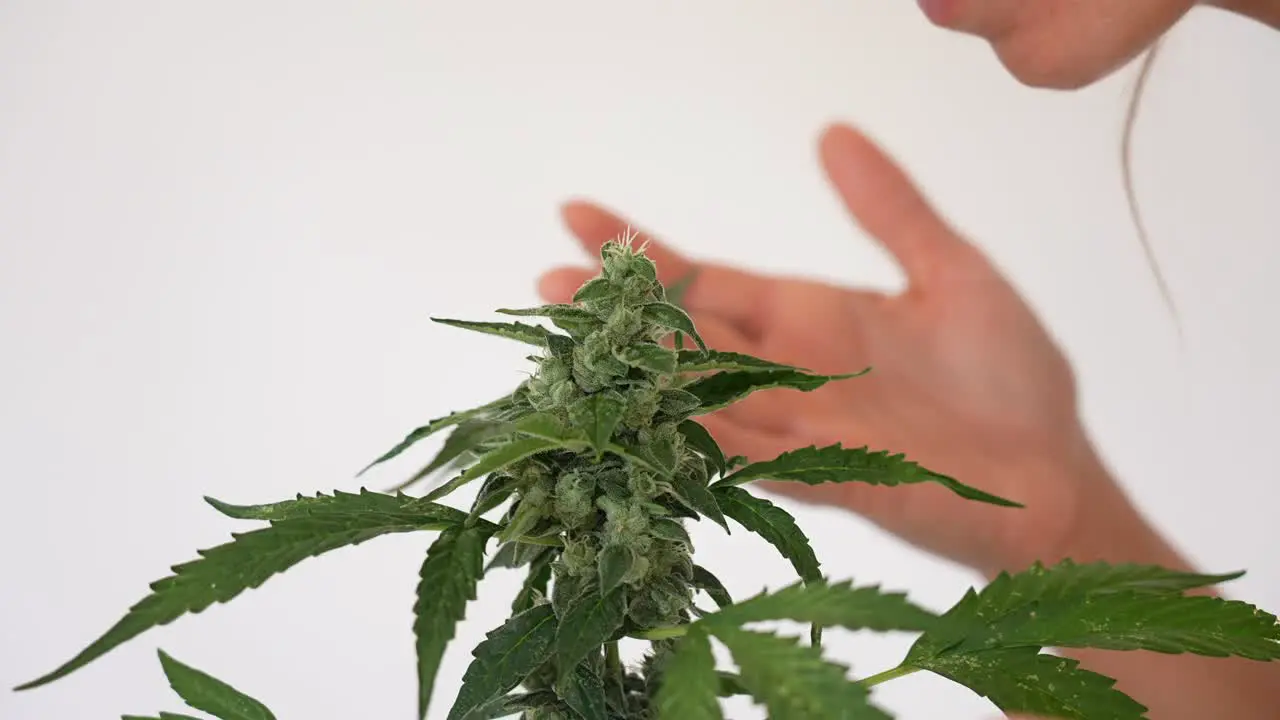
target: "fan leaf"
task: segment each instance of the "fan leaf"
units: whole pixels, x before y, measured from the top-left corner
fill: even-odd
[[[870,703],[867,689],[848,678],[848,668],[823,659],[818,648],[798,644],[795,640],[770,633],[718,627],[714,634],[728,648],[740,670],[739,678],[742,685],[767,708],[771,720],[808,720],[814,718],[839,718],[843,720],[890,720],[890,716]],[[712,691],[716,686],[709,684],[708,691]]]
[[[753,495],[744,489],[733,486],[722,486],[715,489],[713,493],[725,514],[747,529],[759,535],[771,544],[790,562],[804,581],[820,580],[822,576],[819,563],[808,539],[791,515],[768,500]]]
[[[788,620],[840,627],[851,630],[903,631],[922,632],[936,625],[937,615],[908,601],[905,594],[885,592],[877,586],[853,587],[849,580],[830,584],[824,581],[813,580],[806,583],[796,583],[770,593],[766,592],[739,601],[703,618],[700,622],[707,625],[721,625],[740,626],[756,622]]]
[[[720,682],[715,667],[715,660],[709,638],[700,629],[692,629],[677,644],[662,673],[661,683],[654,699],[658,720],[723,720],[723,714],[717,698]]]
[[[306,559],[347,546],[356,545],[385,534],[439,528],[449,514],[424,499],[383,495],[366,491],[359,494],[336,493],[331,497],[303,498],[285,503],[255,506],[235,506],[210,499],[211,504],[234,515],[248,516],[257,513],[281,517],[268,527],[244,533],[233,533],[231,542],[198,552],[201,558],[172,567],[173,574],[151,584],[151,593],[130,608],[124,617],[80,653],[55,670],[18,688],[25,689],[42,685],[65,676],[151,628],[167,624],[188,613],[197,613],[216,603],[225,603]]]
[[[892,454],[886,451],[871,451],[868,447],[846,448],[838,443],[824,447],[810,446],[785,452],[773,459],[746,465],[719,481],[716,485],[739,485],[754,479],[765,478],[780,481],[795,481],[813,485],[829,482],[837,483],[852,482],[889,486],[929,482],[940,484],[963,498],[1009,507],[1023,507],[1017,503],[965,485],[950,477],[928,470],[898,454]]]
[[[498,628],[486,634],[486,638],[472,652],[473,660],[463,675],[461,688],[448,716],[449,720],[476,720],[483,715],[486,707],[516,687],[537,668],[551,658],[555,645],[557,624],[555,615],[550,604],[542,604],[513,616]]]
[[[701,351],[686,350],[678,352],[677,367],[680,372],[733,371],[755,372],[775,370],[808,372],[805,368],[779,363],[740,353],[712,350]]]
[[[555,657],[562,673],[574,668],[594,649],[601,647],[622,626],[627,608],[624,588],[618,588],[602,595],[598,590],[584,593],[571,601],[561,619],[556,639]]]
[[[469,321],[455,319],[431,317],[433,322],[514,340],[541,347],[547,347],[550,337],[555,335],[544,327],[517,322],[504,323],[500,322]]]
[[[1017,648],[947,656],[933,660],[927,669],[962,685],[989,700],[1004,713],[1024,713],[1038,717],[1078,720],[1146,720],[1145,707],[1114,687],[1115,680],[1080,668],[1077,661],[1040,653],[1037,648]]]
[[[209,713],[220,720],[276,720],[271,711],[259,701],[242,693],[226,683],[206,673],[180,662],[161,650],[158,653],[162,667],[171,687],[190,707]]]
[[[483,573],[485,546],[493,531],[479,526],[464,527],[456,526],[443,531],[430,547],[420,570],[413,630],[416,638],[419,697],[419,718],[425,717],[430,703],[436,676],[446,649],[455,634],[457,623],[464,619],[467,604],[476,598],[476,586]]]
[[[859,373],[839,375],[818,375],[795,370],[763,370],[759,371],[724,371],[700,378],[686,385],[684,389],[697,395],[702,402],[697,414],[706,414],[726,407],[757,391],[778,388],[785,388],[805,392],[816,390],[830,382],[857,377],[870,370],[865,370]]]

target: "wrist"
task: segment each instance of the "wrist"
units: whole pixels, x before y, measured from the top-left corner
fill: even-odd
[[[1036,562],[1052,565],[1067,559],[1080,563],[1095,562],[1153,564],[1176,570],[1191,570],[1190,566],[1150,523],[1116,482],[1101,460],[1091,448],[1079,454],[1075,462],[1056,463],[1046,480],[1058,487],[1072,489],[1052,510],[1027,518],[1030,529],[1020,542],[1013,543],[1002,561],[979,570],[990,580],[1003,571],[1018,572]],[[1029,508],[1013,512],[1029,512]]]

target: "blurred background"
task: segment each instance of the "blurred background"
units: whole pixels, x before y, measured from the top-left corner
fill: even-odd
[[[416,708],[411,610],[425,535],[389,536],[307,562],[234,601],[150,632],[56,684],[21,694],[6,690],[61,663],[117,620],[171,566],[249,526],[220,517],[200,497],[248,503],[399,482],[439,441],[356,481],[353,473],[423,420],[490,399],[522,379],[525,347],[429,323],[429,314],[490,320],[492,308],[535,304],[534,279],[545,267],[588,260],[558,222],[558,204],[582,196],[611,205],[689,254],[756,269],[896,289],[901,273],[845,216],[817,166],[815,138],[829,120],[858,124],[896,156],[947,216],[1003,267],[1063,344],[1080,376],[1084,413],[1105,458],[1156,524],[1207,570],[1249,569],[1228,591],[1269,609],[1280,607],[1275,449],[1280,365],[1280,237],[1274,212],[1280,192],[1280,42],[1262,27],[1213,11],[1196,11],[1176,29],[1155,69],[1136,133],[1135,181],[1148,228],[1182,313],[1182,342],[1151,278],[1126,208],[1117,149],[1134,66],[1083,92],[1029,90],[1008,77],[983,43],[932,28],[910,2],[885,0],[644,2],[182,2],[2,0],[0,13],[0,631],[0,718],[55,720],[179,710],[156,661],[157,646],[259,697],[282,718],[410,718]],[[979,577],[907,546],[851,515],[779,501],[798,515],[829,575],[908,591],[923,604],[945,610]],[[696,525],[697,554],[737,595],[792,582],[792,570],[765,543]],[[486,578],[445,660],[430,717],[444,718],[473,646],[504,617],[518,577],[509,571]],[[877,702],[904,718],[976,719],[996,715],[989,703],[942,679],[919,674],[875,688]],[[896,665],[911,638],[829,632],[831,653],[862,676]],[[747,703],[732,703],[733,718],[763,717]]]

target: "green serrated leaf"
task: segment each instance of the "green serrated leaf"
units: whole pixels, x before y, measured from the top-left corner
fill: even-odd
[[[497,552],[486,566],[485,571],[496,567],[517,568],[530,564],[543,554],[550,551],[549,546],[517,541],[512,541],[501,545]]]
[[[549,337],[555,334],[543,327],[517,322],[504,323],[460,320],[456,319],[431,317],[433,322],[514,340],[541,347],[547,347]]]
[[[794,370],[722,371],[696,380],[684,387],[702,400],[697,414],[706,414],[726,407],[757,391],[775,388],[786,388],[806,392],[815,390],[830,382],[857,377],[870,371],[869,369],[858,373],[839,375],[817,375]]]
[[[468,522],[494,509],[506,501],[515,490],[523,486],[528,481],[512,475],[496,473],[490,475],[482,485],[480,490],[477,494],[468,517]]]
[[[775,547],[793,566],[801,578],[807,581],[822,579],[820,566],[808,539],[789,513],[765,499],[753,495],[744,489],[734,486],[721,486],[712,491],[724,513],[747,529],[759,535]]]
[[[750,693],[742,683],[740,676],[734,673],[719,671],[717,675],[719,687],[716,693],[721,697],[731,697],[737,695],[750,695]]]
[[[519,461],[545,451],[569,447],[577,448],[584,444],[540,437],[528,437],[507,443],[487,452],[465,471],[426,495],[424,499],[434,501],[446,496],[462,486],[484,475],[501,470]]]
[[[422,530],[437,530],[462,522],[467,516],[457,509],[401,494],[384,494],[361,488],[358,494],[336,490],[330,496],[318,492],[313,498],[298,494],[295,499],[272,503],[249,505],[236,505],[205,496],[205,501],[223,514],[233,519],[269,521],[292,520],[306,518],[347,517],[356,512],[414,517]]]
[[[385,462],[397,456],[418,442],[442,430],[456,425],[466,420],[478,417],[490,412],[500,410],[512,404],[514,400],[514,394],[509,394],[489,403],[469,410],[459,411],[432,420],[408,433],[402,441],[369,464],[356,475],[362,475],[374,466]]]
[[[677,369],[677,357],[675,352],[659,345],[650,343],[639,343],[622,348],[616,355],[619,360],[629,366],[664,375],[674,373]]]
[[[172,689],[191,707],[211,714],[219,720],[275,720],[275,716],[260,702],[208,674],[180,662],[161,650],[158,654],[162,667]]]
[[[477,710],[471,713],[468,720],[496,720],[509,717],[531,709],[551,707],[558,704],[558,697],[551,691],[538,691],[530,693],[516,693],[496,698]]]
[[[500,627],[486,634],[486,638],[472,651],[473,659],[462,678],[462,686],[448,716],[448,720],[475,720],[488,705],[513,689],[536,669],[552,657],[554,651],[557,627],[556,617],[550,605],[542,604],[513,616]]]
[[[614,390],[607,390],[580,398],[569,407],[570,418],[575,428],[585,433],[594,448],[601,451],[607,450],[611,445],[612,437],[626,410],[627,402],[622,394]]]
[[[576,292],[572,299],[574,303],[596,300],[600,300],[615,297],[621,294],[620,289],[612,284],[606,277],[595,277],[582,285]]]
[[[1023,507],[1020,504],[963,484],[952,478],[926,469],[898,454],[892,454],[886,451],[871,451],[868,447],[846,448],[840,443],[823,447],[810,446],[785,452],[771,460],[749,464],[718,481],[715,485],[739,485],[754,479],[764,478],[781,481],[795,481],[813,485],[829,482],[835,483],[852,482],[889,486],[930,482],[940,484],[963,498],[1009,507]]]
[[[608,451],[617,455],[642,468],[665,477],[670,475],[669,471],[664,470],[651,455],[640,448],[627,447],[616,443],[610,443]]]
[[[599,591],[588,592],[574,599],[569,605],[561,620],[556,640],[555,654],[559,668],[563,671],[575,667],[588,653],[604,644],[622,625],[627,609],[624,588],[619,588],[602,595]]]
[[[1097,563],[1078,564],[1067,560],[1049,568],[1039,564],[1015,576],[1004,572],[979,592],[971,591],[943,616],[935,630],[919,638],[905,662],[916,665],[923,658],[1009,647],[1065,647],[1128,650],[1140,649],[1166,653],[1190,653],[1214,657],[1235,655],[1256,660],[1280,659],[1280,626],[1274,616],[1242,602],[1207,596],[1185,596],[1180,593],[1185,589],[1216,584],[1240,574],[1206,575],[1171,571],[1152,566]]]
[[[946,656],[933,659],[926,669],[963,685],[989,700],[1005,713],[1027,713],[1038,717],[1067,718],[1074,720],[1146,720],[1146,708],[1114,687],[1114,679],[1079,668],[1077,661],[1040,653],[1037,648],[1028,647]]]
[[[483,420],[462,422],[448,435],[440,449],[430,462],[406,480],[390,489],[395,492],[405,489],[448,465],[466,453],[480,447],[483,443],[496,437],[511,432],[513,423]]]
[[[725,608],[735,603],[725,587],[715,575],[705,568],[699,565],[694,565],[692,582],[694,587],[707,593],[720,608]]]
[[[685,418],[699,409],[701,402],[701,397],[682,389],[676,388],[669,388],[661,391],[660,396],[660,411],[664,417],[675,419]]]
[[[672,476],[671,483],[674,493],[688,506],[702,515],[711,519],[724,528],[726,532],[730,532],[724,513],[717,500],[717,496],[704,484],[690,473],[682,472]]]
[[[584,335],[604,325],[597,316],[583,308],[568,304],[550,304],[531,308],[514,309],[506,308],[497,310],[498,313],[514,316],[535,317],[544,317],[550,319],[557,327],[576,335]]]
[[[672,436],[660,436],[642,448],[637,448],[637,452],[642,452],[645,458],[658,468],[664,477],[670,477],[676,470],[679,460],[677,453],[676,439]]]
[[[598,569],[600,592],[607,595],[622,584],[622,580],[632,569],[636,561],[636,554],[630,547],[616,544],[607,546],[601,551],[598,563]]]
[[[808,372],[805,368],[775,362],[744,354],[713,350],[699,351],[687,350],[678,352],[677,368],[679,372],[730,371],[756,372],[774,370]]]
[[[715,660],[708,637],[701,630],[694,629],[679,640],[662,673],[661,683],[654,699],[654,704],[658,720],[723,720],[723,714],[717,698],[720,682],[715,669]]]
[[[560,441],[573,441],[586,442],[586,436],[580,429],[568,427],[565,422],[551,412],[537,412],[522,417],[514,424],[514,428],[517,432],[535,437]]]
[[[686,419],[677,426],[678,431],[685,439],[687,446],[692,448],[711,460],[718,472],[722,475],[727,471],[726,459],[721,449],[705,427],[695,421]]]
[[[886,592],[875,586],[853,587],[850,580],[830,584],[819,579],[806,582],[793,584],[771,593],[763,592],[704,617],[700,622],[707,625],[721,625],[740,626],[755,622],[789,620],[843,628],[851,630],[904,631],[922,632],[933,627],[938,620],[935,614],[910,602],[905,594]]]
[[[512,613],[522,612],[534,606],[539,599],[546,596],[548,584],[552,573],[552,562],[556,555],[552,552],[546,552],[536,558],[529,566],[528,572],[520,590],[512,601]]]
[[[706,350],[706,346],[696,329],[692,320],[688,314],[679,307],[666,302],[647,303],[641,307],[641,317],[646,321],[671,330],[682,332],[692,338],[701,350]]]
[[[715,629],[714,633],[729,650],[740,671],[740,681],[752,696],[764,704],[771,720],[810,720],[814,718],[839,718],[843,720],[891,720],[889,715],[870,703],[867,689],[848,678],[848,667],[824,660],[817,648],[800,645],[792,638],[785,638],[774,634],[726,627]]]
[[[457,623],[464,619],[467,604],[476,598],[476,586],[483,573],[485,546],[493,531],[478,526],[466,527],[455,526],[442,532],[429,548],[419,574],[420,579],[414,611],[419,691],[419,718],[426,716],[438,670],[447,646],[454,636]]]
[[[652,518],[650,522],[650,532],[653,537],[681,543],[691,549],[693,544],[688,532],[680,522],[669,518]]]
[[[214,604],[226,602],[308,558],[387,534],[417,531],[441,526],[440,507],[423,499],[384,495],[365,491],[360,494],[335,493],[334,497],[288,501],[300,505],[247,506],[256,512],[281,516],[271,526],[244,533],[232,533],[232,542],[198,552],[201,558],[172,567],[174,574],[151,584],[152,593],[130,608],[125,617],[76,656],[52,672],[17,688],[26,689],[42,685],[67,675],[149,629],[172,622],[186,613],[197,613]],[[210,501],[222,509],[231,508],[233,513],[248,514],[246,508]],[[300,507],[306,507],[306,514],[297,514]],[[484,526],[493,527],[492,523],[480,521]]]
[[[581,720],[609,720],[604,685],[600,677],[590,670],[585,663],[580,663],[573,672],[560,679],[556,684],[556,692],[561,700],[580,716]]]

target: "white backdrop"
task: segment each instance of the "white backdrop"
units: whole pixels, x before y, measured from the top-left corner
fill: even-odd
[[[1035,92],[1006,77],[984,44],[931,28],[909,2],[608,2],[73,2],[6,0],[0,6],[0,461],[4,479],[0,529],[0,681],[6,689],[54,667],[110,625],[173,565],[249,526],[221,518],[200,496],[252,503],[359,485],[352,473],[421,420],[488,399],[519,381],[525,348],[430,323],[428,314],[485,319],[494,307],[537,303],[532,282],[542,268],[583,257],[556,219],[557,203],[581,194],[612,204],[690,253],[759,268],[892,287],[900,278],[880,250],[854,230],[819,173],[813,141],[825,121],[852,120],[883,140],[938,203],[1006,269],[1064,343],[1080,372],[1086,417],[1108,461],[1154,519],[1208,570],[1250,569],[1232,593],[1280,609],[1280,573],[1272,515],[1280,497],[1273,455],[1280,402],[1276,205],[1280,192],[1279,38],[1260,26],[1213,11],[1197,12],[1176,30],[1153,80],[1138,135],[1137,182],[1150,229],[1183,314],[1187,340],[1180,347],[1128,221],[1117,160],[1118,135],[1133,68],[1082,93]],[[232,682],[289,718],[411,718],[416,703],[410,621],[417,567],[429,536],[393,536],[307,562],[231,603],[151,632],[53,686],[0,697],[4,720],[50,720],[178,710],[154,656],[156,646]],[[909,548],[853,517],[788,505],[799,514],[830,574],[907,590],[941,610],[977,578]],[[694,530],[700,556],[739,594],[791,582],[790,568],[762,543],[727,538],[705,523]],[[904,718],[988,718],[992,706],[944,680],[917,675],[876,688],[878,701]],[[475,642],[499,621],[516,586],[509,573],[486,581],[446,659],[431,717],[443,718]],[[832,634],[832,652],[862,676],[896,664],[908,638]],[[365,480],[374,489],[398,481],[434,445]],[[761,716],[739,703],[734,717]]]

